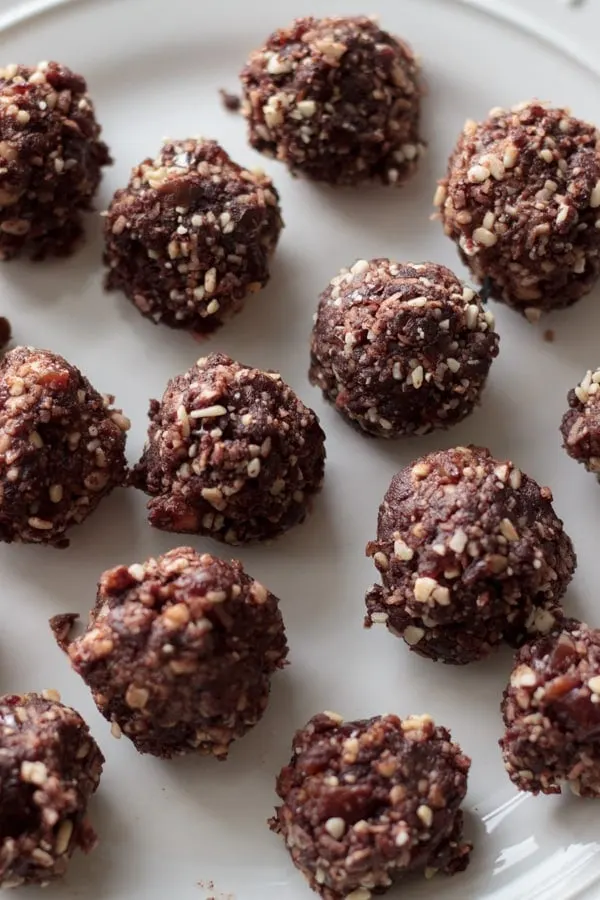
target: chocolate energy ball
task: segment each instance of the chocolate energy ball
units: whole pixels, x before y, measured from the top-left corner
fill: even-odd
[[[460,666],[483,658],[502,642],[519,647],[528,637],[549,631],[562,612],[559,604],[574,571],[576,559],[573,547],[553,509],[551,491],[521,472],[512,462],[495,460],[487,449],[470,446],[431,453],[401,470],[392,480],[379,511],[377,539],[366,547],[382,577],[382,586],[376,585],[367,593],[367,627],[380,622],[422,656]]]
[[[564,448],[571,457],[584,465],[588,470],[600,477],[600,368],[594,371],[588,370],[579,385],[568,393],[569,408],[563,417],[561,427]]]
[[[10,323],[8,319],[4,317],[0,317],[0,354],[8,344],[11,338],[11,327]]]
[[[69,643],[67,634],[70,616],[60,616],[51,623],[74,668],[90,688],[99,710],[112,724],[113,735],[127,735],[140,752],[166,758],[195,751],[225,759],[232,741],[244,735],[261,717],[268,703],[271,675],[285,664],[287,648],[284,626],[277,599],[259,583],[245,573],[240,561],[227,562],[189,548],[177,548],[161,557],[129,566],[119,566],[102,574],[96,602],[84,635]]]
[[[241,75],[245,98],[242,109],[248,122],[250,144],[259,151],[286,163],[292,172],[335,185],[352,185],[372,179],[393,185],[403,183],[416,169],[423,147],[419,134],[421,89],[418,64],[410,46],[380,29],[374,20],[360,16],[341,18],[299,18],[289,27],[275,31],[261,48],[253,52]]]
[[[111,162],[107,147],[100,139],[101,129],[97,122],[84,78],[57,62],[44,62],[35,67],[14,64],[0,70],[0,260],[8,260],[23,254],[39,260],[48,255],[67,256],[73,251],[83,232],[81,213],[90,209],[100,182],[102,168]]]
[[[283,225],[277,192],[269,178],[259,170],[249,171],[236,164],[216,142],[201,138],[165,143],[155,160],[147,159],[133,169],[128,186],[115,193],[105,220],[106,249],[104,259],[109,268],[105,286],[123,291],[142,314],[155,322],[201,334],[212,332],[241,308],[247,296],[263,288],[269,279],[269,266]]]
[[[69,544],[65,534],[72,525],[83,522],[113,488],[124,483],[126,476],[125,443],[129,420],[111,405],[115,398],[99,394],[79,370],[57,354],[28,347],[18,347],[5,355],[0,364],[0,541],[49,544],[63,547]]]
[[[43,694],[7,695],[0,697],[0,889],[29,884],[47,884],[65,873],[74,850],[79,847],[87,852],[94,848],[97,838],[86,818],[88,801],[99,785],[104,758],[86,724],[78,713],[60,703],[57,692],[48,691]]]
[[[403,265],[383,258],[369,261],[360,260],[334,278],[321,296],[312,335],[310,379],[349,421],[367,433],[381,437],[395,437],[411,434],[424,434],[436,428],[445,428],[461,420],[471,412],[479,399],[492,361],[499,351],[492,313],[485,311],[477,294],[445,267],[432,263]]]
[[[517,653],[509,684],[504,693],[502,708],[506,731],[500,742],[507,773],[520,790],[548,794],[561,793],[561,784],[566,782],[575,794],[585,797],[600,797],[600,631],[574,620],[566,620],[557,630],[525,646]]]
[[[274,538],[304,520],[323,479],[325,455],[323,431],[315,414],[305,406],[276,372],[265,372],[237,363],[225,355],[216,353],[199,360],[188,372],[170,380],[161,402],[151,401],[148,439],[142,458],[133,472],[133,483],[152,497],[148,504],[150,525],[160,529],[180,533],[204,534],[233,545]]]
[[[446,728],[436,727],[430,716],[412,716],[403,720],[393,715],[346,723],[338,714],[327,712],[316,716],[294,736],[291,760],[277,778],[277,792],[282,802],[269,825],[284,838],[294,863],[324,900],[365,900],[385,892],[395,881],[413,871],[431,877],[438,871],[451,875],[467,868],[471,846],[462,839],[463,816],[460,806],[466,794],[470,759],[464,755]]]
[[[573,304],[592,289],[600,272],[600,133],[591,125],[572,117],[567,110],[549,108],[536,100],[506,110],[494,108],[483,122],[468,121],[449,160],[447,176],[439,184],[434,202],[440,209],[445,232],[457,243],[462,259],[493,296],[535,321],[543,312]]]

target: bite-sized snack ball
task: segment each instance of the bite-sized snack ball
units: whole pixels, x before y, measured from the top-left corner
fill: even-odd
[[[147,159],[133,169],[128,186],[115,193],[105,220],[105,262],[109,267],[106,288],[122,290],[143,315],[155,322],[201,334],[212,332],[241,309],[247,296],[261,289],[268,283],[270,262],[283,226],[277,193],[269,177],[259,170],[249,171],[236,164],[215,141],[200,139],[165,142],[155,160]]]
[[[43,62],[36,67],[10,65],[0,71],[0,260],[8,260],[23,254],[35,259],[41,259],[48,255],[66,256],[73,252],[83,232],[81,212],[90,210],[100,182],[102,167],[111,163],[107,145],[99,139],[101,132],[84,78],[57,62]]]
[[[150,424],[144,455],[133,472],[133,483],[152,497],[148,504],[150,525],[160,529],[180,533],[204,534],[233,545],[274,538],[304,520],[323,481],[325,456],[324,435],[316,415],[304,405],[278,373],[261,371],[236,362],[223,354],[215,353],[199,360],[189,371],[170,380],[161,402],[151,401]]]
[[[445,267],[433,263],[401,264],[383,258],[370,261],[360,260],[334,278],[321,296],[312,335],[310,379],[349,421],[367,433],[381,437],[395,437],[412,434],[425,434],[436,428],[446,428],[465,418],[479,401],[491,363],[499,351],[492,313],[485,311],[477,294]]]
[[[0,541],[48,544],[65,548],[69,542],[65,534],[72,525],[83,522],[113,488],[124,483],[126,475],[125,441],[130,422],[119,410],[112,408],[113,397],[99,394],[77,368],[56,353],[27,347],[17,347],[5,355],[0,364]]]
[[[500,742],[507,773],[520,790],[548,794],[561,793],[561,784],[566,782],[575,794],[585,797],[599,797],[600,791],[600,631],[574,620],[565,620],[555,631],[523,647],[517,654],[508,686],[504,693],[502,709],[506,731]]]
[[[2,352],[9,342],[11,338],[11,327],[10,323],[8,319],[4,317],[0,317],[0,352]]]
[[[588,470],[600,477],[600,368],[594,371],[588,370],[580,384],[569,392],[568,397],[569,408],[563,417],[561,427],[564,448],[571,457],[584,465]]]
[[[446,234],[457,243],[462,259],[493,296],[535,321],[543,311],[569,306],[591,290],[600,272],[600,133],[592,125],[574,118],[565,109],[552,109],[535,100],[507,110],[494,109],[482,123],[468,121],[449,160],[447,176],[440,183],[433,203],[439,206]]]
[[[283,800],[269,826],[284,838],[294,863],[324,900],[366,900],[382,893],[400,878],[415,871],[430,877],[438,871],[452,875],[467,868],[471,845],[462,841],[463,816],[460,806],[466,794],[470,762],[445,728],[437,727],[428,715],[400,718],[390,715],[346,723],[338,714],[328,712],[315,716],[294,736],[291,760],[277,778],[277,794]]]
[[[360,16],[340,18],[301,18],[270,35],[264,46],[253,52],[241,75],[244,92],[243,112],[248,121],[250,142],[254,148],[287,164],[291,171],[335,185],[352,185],[372,179],[393,185],[403,183],[416,169],[423,147],[419,132],[421,91],[419,67],[412,50],[406,43],[382,30],[373,19]]]
[[[97,844],[96,836],[86,817],[88,801],[99,785],[104,758],[86,724],[78,713],[60,703],[57,692],[48,691],[43,694],[7,695],[0,697],[0,889],[29,884],[46,884],[64,875],[76,847],[88,852]]]
[[[368,592],[366,626],[382,622],[420,655],[447,663],[466,664],[484,658],[503,641],[520,647],[528,636],[548,632],[562,612],[559,604],[577,564],[573,547],[553,509],[551,491],[521,472],[512,462],[495,460],[487,449],[472,446],[434,452],[412,463],[393,478],[379,511],[377,538],[366,547],[382,577],[382,586],[376,585]]]
[[[268,703],[271,675],[285,664],[287,653],[286,636],[277,598],[245,572],[240,561],[227,562],[189,548],[178,548],[143,564],[121,565],[102,574],[96,602],[85,634],[69,643],[67,633],[72,616],[60,616],[51,623],[59,643],[68,653],[71,663],[89,687],[100,712],[110,721],[114,735],[126,734],[140,752],[166,758],[195,751],[226,759],[230,743],[243,735],[259,721]]]

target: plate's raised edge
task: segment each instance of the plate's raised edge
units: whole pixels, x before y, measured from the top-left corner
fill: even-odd
[[[600,64],[596,54],[592,55],[583,50],[576,41],[561,33],[548,24],[542,19],[528,13],[506,2],[501,6],[498,0],[445,0],[475,9],[501,21],[508,23],[566,55],[574,62],[596,77],[600,77]],[[12,28],[23,24],[30,19],[46,14],[56,9],[77,3],[97,2],[95,0],[26,0],[14,8],[0,15],[0,32],[7,32]]]

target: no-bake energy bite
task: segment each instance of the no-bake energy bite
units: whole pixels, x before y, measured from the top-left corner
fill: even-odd
[[[50,255],[64,256],[72,253],[83,231],[81,213],[90,209],[101,178],[101,169],[111,162],[108,149],[100,137],[101,132],[84,78],[57,62],[43,62],[36,67],[10,65],[0,70],[0,259],[8,260],[23,254],[37,260]]]
[[[366,548],[381,576],[382,584],[374,586],[367,595],[366,625],[384,624],[420,655],[447,663],[466,664],[486,657],[503,641],[518,647],[530,636],[549,631],[561,614],[560,601],[575,569],[576,559],[572,545],[552,507],[552,494],[510,462],[495,460],[486,448],[458,447],[429,454],[401,470],[392,480],[379,511],[377,538]]]
[[[0,888],[6,888],[29,884],[45,885],[64,874],[75,849],[80,848],[87,852],[95,847],[96,836],[86,817],[88,801],[99,785],[104,758],[86,724],[78,713],[60,703],[56,692],[48,691],[43,694],[7,695],[0,697]]]
[[[8,319],[0,315],[0,354],[8,344],[11,338],[11,327],[10,323]]]
[[[278,373],[261,371],[236,362],[222,353],[200,359],[188,372],[170,380],[161,402],[151,402],[148,438],[143,456],[133,473],[133,483],[150,495],[149,524],[167,531],[204,534],[233,545],[274,538],[304,520],[323,479],[325,455],[323,431],[315,414],[304,405]]]
[[[439,207],[445,232],[457,243],[462,259],[495,299],[502,301],[535,321],[543,311],[571,305],[591,290],[600,272],[600,134],[594,126],[572,117],[566,109],[553,109],[535,100],[507,110],[495,108],[483,122],[468,121],[449,160],[447,176],[439,183],[434,202]]]
[[[463,815],[460,806],[466,794],[470,762],[445,728],[437,727],[428,715],[400,718],[390,715],[346,723],[341,716],[328,712],[316,716],[294,736],[292,759],[277,778],[277,792],[282,802],[269,826],[283,837],[294,863],[324,900],[369,900],[409,873],[424,873],[428,878],[439,872],[452,875],[467,868],[471,846],[462,839]]]
[[[260,290],[269,280],[270,262],[283,226],[277,193],[270,179],[260,170],[250,171],[236,164],[216,142],[200,139],[165,142],[155,160],[147,159],[133,169],[128,186],[115,193],[105,220],[105,262],[109,268],[106,282],[107,288],[121,290],[143,315],[155,322],[201,334],[212,332],[241,308],[248,295]]]
[[[382,30],[373,19],[359,16],[343,18],[302,18],[270,35],[264,46],[253,52],[241,75],[244,92],[243,113],[248,121],[249,141],[256,150],[285,162],[292,172],[332,184],[354,185],[371,179],[394,185],[404,182],[416,169],[423,147],[419,132],[421,89],[418,64],[411,49],[406,43]]]
[[[506,731],[500,742],[506,769],[512,781],[523,791],[548,794],[561,793],[561,785],[567,784],[575,794],[585,797],[599,797],[600,791],[600,632],[574,620],[568,620],[552,633],[524,646],[517,654],[508,686],[504,693],[502,709]]]
[[[5,355],[0,364],[0,541],[49,544],[63,547],[69,544],[66,533],[74,524],[83,522],[113,488],[124,483],[126,476],[125,443],[130,421],[111,405],[114,398],[99,394],[79,370],[57,354],[28,347],[17,347]]]
[[[312,335],[310,379],[348,420],[367,433],[381,437],[395,437],[412,434],[422,435],[436,428],[445,428],[461,420],[471,412],[481,395],[492,361],[499,351],[492,314],[483,308],[479,296],[445,267],[432,263],[417,264],[393,262],[387,259],[360,260],[334,278],[321,296]]]
[[[96,602],[85,634],[69,643],[68,629],[75,616],[60,616],[51,622],[59,643],[68,653],[71,663],[89,687],[100,712],[112,723],[113,735],[129,737],[140,752],[166,758],[195,751],[225,759],[232,741],[244,735],[261,717],[268,703],[271,675],[285,664],[287,648],[284,626],[277,600],[265,587],[245,573],[240,561],[229,562],[183,547],[141,564],[117,567],[102,574]]]
[[[568,395],[569,408],[562,418],[561,428],[564,447],[569,456],[581,463],[590,471],[600,477],[600,369],[587,371],[583,379]]]

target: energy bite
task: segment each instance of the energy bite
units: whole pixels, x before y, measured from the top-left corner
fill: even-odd
[[[112,723],[113,735],[126,734],[140,752],[166,758],[195,751],[225,759],[232,741],[243,736],[261,717],[267,705],[272,673],[284,666],[287,653],[286,636],[277,598],[245,572],[240,561],[229,562],[183,547],[141,564],[117,567],[101,575],[96,603],[85,634],[69,643],[67,633],[70,616],[60,616],[51,622],[59,644],[67,651],[72,665],[90,688],[100,713]]]
[[[151,401],[148,438],[142,458],[132,473],[133,484],[150,495],[148,520],[153,527],[172,532],[202,534],[233,545],[273,538],[304,520],[323,481],[325,456],[324,435],[316,415],[302,403],[278,373],[262,371],[236,362],[219,352],[200,359],[189,371],[169,381],[161,402]]]
[[[445,267],[432,263],[417,264],[392,262],[386,258],[368,261],[359,259],[350,269],[343,269],[322,293],[312,334],[310,379],[347,419],[365,432],[380,437],[425,434],[436,428],[446,428],[466,417],[478,402],[492,362],[498,352],[498,340],[492,314],[484,310],[479,296]]]
[[[269,823],[272,830],[282,836],[297,868],[303,873],[312,888],[325,900],[367,900],[384,892],[405,874],[420,872],[431,878],[437,871],[451,875],[466,869],[472,847],[462,839],[463,815],[460,806],[466,794],[470,762],[445,728],[437,727],[428,715],[409,717],[401,721],[395,714],[346,723],[341,716],[328,712],[313,717],[293,738],[291,762],[279,773],[276,788],[282,803]]]
[[[88,801],[99,785],[104,758],[86,724],[78,713],[60,703],[56,692],[48,691],[43,694],[7,695],[0,697],[0,889],[30,884],[45,885],[65,874],[76,847],[88,852],[96,846],[97,838],[86,817]]]
[[[241,74],[244,96],[242,111],[247,120],[250,144],[258,151],[284,162],[292,172],[335,185],[352,185],[373,180],[389,184],[401,184],[414,173],[423,150],[419,129],[421,97],[420,70],[413,51],[406,43],[382,30],[373,19],[358,16],[341,18],[301,18],[270,35],[264,46],[253,52]]]
[[[450,158],[446,177],[440,182],[434,200],[440,211],[445,232],[458,246],[461,257],[479,281],[484,282],[491,295],[535,321],[542,312],[571,305],[591,290],[600,272],[600,133],[594,126],[572,117],[566,109],[553,109],[534,99],[508,110],[495,108],[483,122],[468,121]]]
[[[588,370],[582,380],[568,395],[569,408],[562,418],[561,431],[563,439],[563,445],[568,455],[585,466],[587,470],[600,477],[600,368],[594,371]]]
[[[125,482],[127,465],[125,455],[126,432],[130,426],[129,420],[111,405],[115,398],[99,394],[79,370],[57,354],[28,347],[17,347],[5,355],[0,363],[0,541],[48,544],[65,548],[69,542],[65,534],[73,525],[83,522],[112,490]]]
[[[600,791],[600,631],[574,620],[566,620],[557,630],[525,646],[517,653],[513,670],[503,698],[502,709],[506,731],[500,742],[506,769],[511,779],[520,790],[548,794],[561,793],[561,785],[566,783],[575,794],[585,797],[599,797]]]
[[[200,139],[165,142],[156,159],[147,159],[133,169],[128,186],[116,192],[105,219],[105,262],[109,269],[106,281],[107,288],[121,290],[143,315],[155,322],[203,335],[213,331],[241,309],[247,296],[261,289],[269,281],[269,266],[283,225],[278,194],[269,178],[259,170],[249,171],[236,164],[215,141]]]
[[[11,338],[11,327],[10,323],[8,319],[4,317],[0,317],[0,354],[8,344]]]
[[[366,596],[367,613],[365,625],[384,624],[420,655],[460,666],[486,657],[503,641],[516,648],[528,638],[549,631],[562,614],[560,602],[577,564],[573,547],[552,507],[552,492],[521,472],[512,462],[495,460],[487,449],[471,446],[430,453],[406,467],[394,477],[379,509],[377,539],[366,546],[383,582],[373,587]]]
[[[58,62],[42,62],[36,67],[10,65],[0,70],[0,260],[8,260],[24,254],[37,261],[48,255],[65,256],[72,253],[83,233],[81,212],[90,210],[101,179],[101,169],[111,163],[107,146],[100,138],[101,132],[84,78]]]

